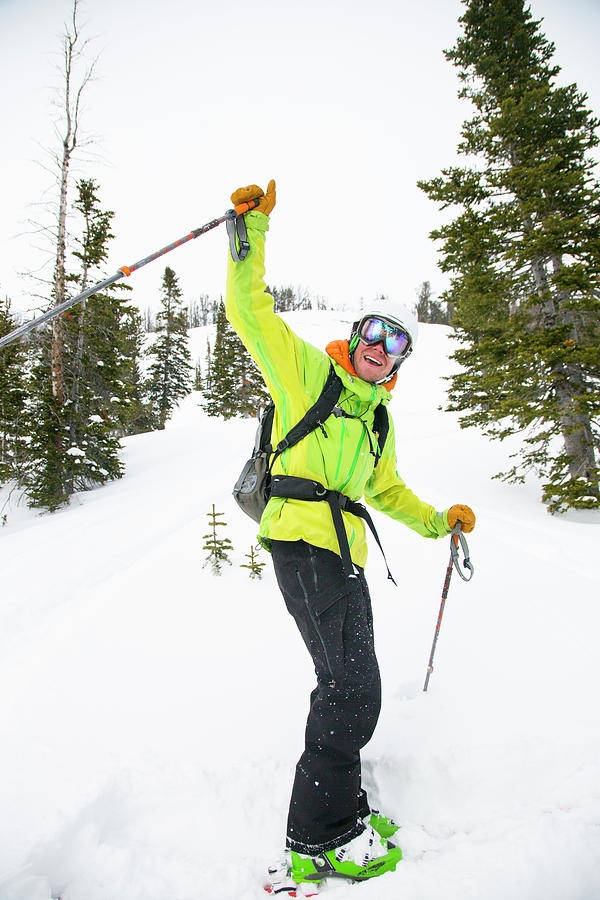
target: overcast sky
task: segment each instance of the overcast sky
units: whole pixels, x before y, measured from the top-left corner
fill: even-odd
[[[227,210],[230,192],[238,186],[277,178],[278,197],[267,248],[267,281],[300,286],[352,310],[382,292],[412,304],[418,284],[429,279],[436,294],[446,286],[429,233],[441,220],[435,206],[416,186],[417,179],[431,177],[453,162],[461,123],[469,114],[468,104],[458,100],[455,70],[442,55],[457,37],[460,0],[375,0],[354,4],[345,0],[213,0],[82,0],[80,19],[84,36],[91,38],[88,59],[99,53],[96,78],[84,96],[83,130],[95,139],[73,174],[97,179],[103,206],[116,212],[107,273],[135,262]],[[28,219],[51,225],[50,214],[39,202],[57,199],[44,148],[59,151],[53,89],[59,88],[61,35],[70,16],[71,0],[0,0],[0,83],[2,87],[0,254],[0,296],[9,295],[16,310],[35,309],[32,282],[19,273],[38,269],[50,257],[40,236],[32,235]],[[533,15],[544,19],[543,32],[556,43],[562,82],[576,81],[596,114],[600,113],[600,73],[598,65],[599,0],[532,0]],[[160,282],[166,263],[174,268],[189,302],[203,292],[217,297],[225,290],[226,234],[223,225],[131,276],[135,300],[142,309],[158,304]]]

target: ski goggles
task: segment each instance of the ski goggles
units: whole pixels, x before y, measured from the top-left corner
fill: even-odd
[[[382,342],[385,351],[388,356],[398,358],[407,355],[410,351],[412,343],[410,336],[397,326],[393,325],[382,318],[374,316],[369,316],[360,321],[358,335],[362,342],[368,345],[372,345]]]

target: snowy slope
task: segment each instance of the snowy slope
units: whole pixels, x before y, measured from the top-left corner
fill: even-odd
[[[255,434],[253,421],[220,422],[206,417],[192,394],[163,431],[124,440],[125,478],[75,498],[68,509],[41,517],[0,495],[0,510],[8,519],[0,534],[0,900],[262,900],[264,869],[283,847],[288,797],[314,676],[294,624],[285,611],[269,565],[261,581],[252,581],[240,566],[254,541],[255,527],[235,507],[230,490]],[[469,540],[477,574],[469,586],[453,578],[428,694],[421,692],[448,558],[448,541],[427,541],[379,515],[376,522],[400,589],[389,584],[375,546],[368,565],[385,702],[377,732],[364,754],[365,779],[373,801],[403,824],[400,843],[406,856],[396,872],[360,886],[334,884],[322,892],[326,897],[437,900],[592,900],[600,896],[600,708],[595,647],[600,624],[599,583],[600,516],[590,513],[555,519],[543,511],[536,482],[511,487],[489,478],[505,465],[509,449],[458,428],[455,415],[439,412],[452,346],[443,326],[424,326],[419,348],[403,369],[391,408],[398,434],[398,469],[411,488],[439,508],[463,501],[475,507],[479,525]],[[221,579],[203,569],[202,540],[211,503],[224,512],[235,551]],[[290,314],[291,325],[317,346],[348,332],[333,312]],[[192,334],[194,359],[203,352],[204,333]]]

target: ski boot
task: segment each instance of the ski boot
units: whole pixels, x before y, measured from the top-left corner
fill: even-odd
[[[316,897],[318,894],[318,885],[307,882],[303,884],[299,884],[293,880],[291,872],[291,863],[289,857],[289,852],[286,852],[286,857],[268,868],[268,880],[264,887],[265,891],[269,894],[283,898],[287,897],[294,898],[303,898]]]
[[[390,817],[382,815],[378,810],[372,809],[369,815],[364,818],[363,821],[366,827],[371,826],[384,840],[390,840],[399,830],[400,826]]]
[[[397,864],[402,858],[401,850],[383,838],[369,824],[360,835],[347,843],[332,850],[313,855],[304,855],[291,850],[291,878],[300,885],[304,883],[319,884],[323,878],[341,878],[351,881],[363,881],[395,870]]]

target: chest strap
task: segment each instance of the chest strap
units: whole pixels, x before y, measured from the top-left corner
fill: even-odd
[[[388,565],[382,545],[371,517],[364,505],[356,501],[352,501],[345,495],[337,491],[327,489],[320,483],[314,480],[295,476],[275,475],[271,481],[270,496],[307,501],[323,501],[329,504],[340,552],[344,574],[349,578],[356,578],[342,515],[342,509],[363,519],[369,527],[383,556],[389,579],[396,584]]]

